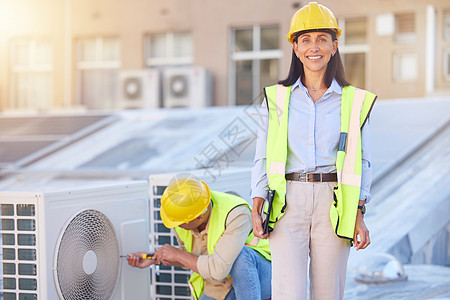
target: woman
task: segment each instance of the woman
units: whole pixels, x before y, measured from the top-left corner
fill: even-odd
[[[338,38],[341,33],[333,13],[327,8],[312,1],[293,16],[287,38],[293,45],[292,60],[288,77],[277,85],[265,88],[265,100],[262,107],[263,118],[259,128],[254,167],[252,173],[252,191],[253,205],[252,220],[255,237],[269,238],[272,257],[272,299],[307,299],[307,274],[308,254],[310,258],[310,295],[312,299],[343,299],[347,262],[350,246],[355,245],[357,250],[366,248],[370,244],[369,233],[364,222],[365,203],[370,200],[371,173],[369,136],[367,119],[376,96],[371,93],[351,87],[346,80],[338,49]],[[269,234],[263,234],[261,213],[269,190],[276,190],[269,221]]]

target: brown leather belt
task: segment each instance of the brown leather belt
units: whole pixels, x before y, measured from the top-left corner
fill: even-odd
[[[337,174],[335,173],[290,173],[285,175],[286,180],[298,181],[305,182],[336,182],[337,180]]]

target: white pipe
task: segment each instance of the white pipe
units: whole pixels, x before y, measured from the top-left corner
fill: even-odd
[[[261,61],[256,59],[253,59],[252,72],[252,99],[247,99],[250,100],[252,104],[255,101],[259,94],[261,89],[260,88],[260,78],[261,74],[260,69]],[[254,26],[253,29],[253,50],[260,51],[261,51],[261,27],[259,26]],[[255,102],[258,103],[258,101]]]
[[[64,87],[64,108],[68,108],[71,106],[72,80],[72,32],[71,28],[72,22],[72,7],[71,0],[65,0],[65,20],[64,43],[64,79],[63,83]]]
[[[431,5],[427,5],[426,12],[426,38],[425,61],[425,86],[426,96],[434,92],[435,86],[436,56],[436,15],[434,7]]]

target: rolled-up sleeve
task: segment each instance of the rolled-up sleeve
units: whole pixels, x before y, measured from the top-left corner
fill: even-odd
[[[371,199],[370,191],[372,180],[371,150],[370,135],[370,120],[369,118],[362,128],[361,138],[362,156],[362,170],[361,183],[360,200],[365,200],[367,204]]]
[[[197,262],[197,266],[199,273],[205,280],[210,279],[221,281],[227,277],[235,260],[241,251],[252,228],[251,219],[251,214],[250,209],[246,206],[238,206],[229,213],[226,222],[226,228],[223,234],[218,241],[214,250],[214,253],[209,255],[199,255]]]
[[[256,148],[254,160],[254,167],[252,168],[251,179],[251,188],[252,186],[251,198],[257,197],[266,198],[268,189],[268,181],[266,171],[266,146],[267,142],[268,120],[268,114],[266,101],[265,98],[259,110],[260,119],[256,144]]]

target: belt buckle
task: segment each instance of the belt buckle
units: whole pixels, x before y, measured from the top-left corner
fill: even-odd
[[[308,178],[306,173],[299,173],[297,179],[299,181],[307,182],[308,180]]]
[[[323,178],[322,173],[307,173],[306,176],[307,182],[322,182],[323,180]]]

